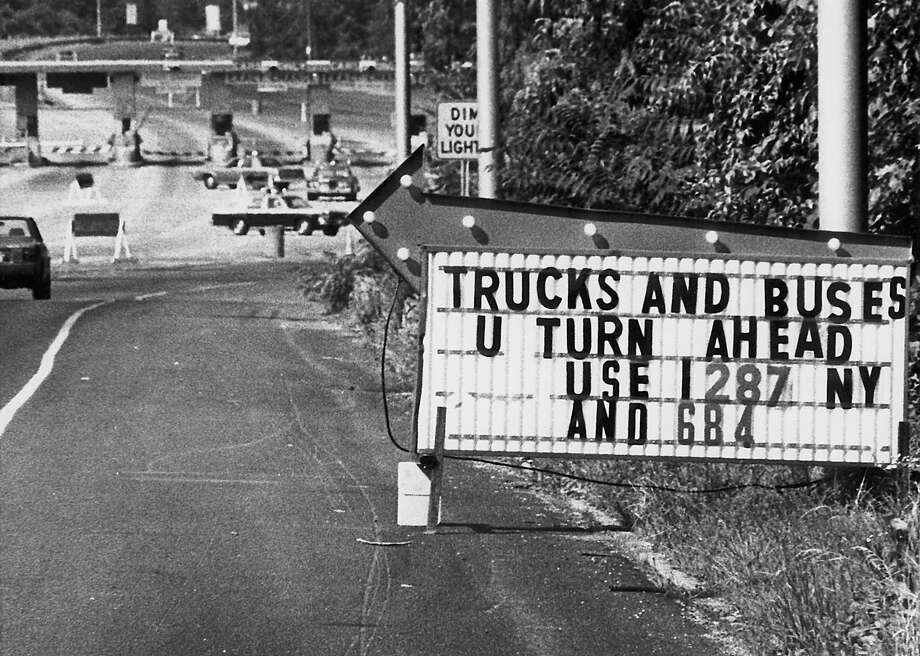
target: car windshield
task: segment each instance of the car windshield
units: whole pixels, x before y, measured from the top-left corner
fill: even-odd
[[[332,163],[328,163],[320,166],[315,169],[314,174],[319,177],[346,177],[350,175],[350,170],[347,164]]]
[[[29,225],[29,222],[24,219],[13,218],[9,219],[0,219],[0,238],[32,237],[32,231]]]

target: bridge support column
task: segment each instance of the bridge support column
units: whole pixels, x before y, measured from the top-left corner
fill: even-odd
[[[39,139],[38,116],[38,93],[37,74],[14,75],[16,123],[17,135],[26,141],[28,150],[28,162],[30,166],[40,166],[43,161]]]
[[[126,73],[115,73],[110,76],[110,86],[114,103],[113,112],[116,124],[115,132],[111,140],[112,150],[112,163],[128,166],[136,166],[144,161],[140,151],[140,145],[141,141],[134,118],[136,114],[135,87],[135,77],[133,72]]]

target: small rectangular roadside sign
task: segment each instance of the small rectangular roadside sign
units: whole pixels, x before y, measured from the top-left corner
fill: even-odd
[[[78,237],[86,237],[95,236],[114,237],[118,235],[120,224],[120,217],[118,213],[102,212],[96,213],[75,213],[72,224],[73,236]]]
[[[440,159],[475,160],[478,156],[478,104],[474,102],[446,102],[438,104],[437,123],[437,140],[435,156]]]

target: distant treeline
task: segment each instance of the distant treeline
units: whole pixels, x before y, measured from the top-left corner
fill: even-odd
[[[353,59],[365,54],[378,57],[391,53],[393,47],[392,0],[338,0],[331,2],[312,0],[236,0],[238,30],[249,32],[252,40],[250,48],[253,55],[286,59],[304,59],[309,44],[312,57],[326,59],[346,58]],[[181,39],[205,33],[205,5],[219,5],[222,32],[229,33],[233,27],[232,0],[101,0],[101,24],[104,35],[146,35],[157,27],[158,20],[166,19],[170,29]],[[95,34],[97,29],[97,0],[3,0],[0,4],[0,38]],[[137,25],[128,25],[126,19],[126,4],[136,4]]]

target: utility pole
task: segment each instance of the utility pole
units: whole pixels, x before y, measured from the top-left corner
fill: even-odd
[[[232,30],[231,39],[233,43],[232,48],[232,56],[235,61],[238,53],[238,47],[236,43],[238,32],[238,21],[237,0],[231,0],[232,6]]]
[[[306,36],[306,51],[307,59],[313,59],[312,34],[312,0],[304,0],[304,8]]]
[[[479,180],[479,198],[498,198],[498,172],[500,139],[498,125],[498,70],[496,25],[497,21],[496,0],[477,0],[476,7],[477,92],[479,131],[479,154],[478,158]]]
[[[102,38],[102,25],[101,4],[101,0],[96,0],[96,34],[98,38]]]
[[[818,205],[819,227],[824,230],[862,232],[867,229],[867,139],[866,42],[867,21],[865,0],[819,0],[817,8],[818,91]]]
[[[408,33],[406,17],[406,4],[404,0],[396,0],[394,7],[395,44],[395,125],[397,158],[406,159],[410,153],[410,145],[409,122],[411,95],[409,81]]]

